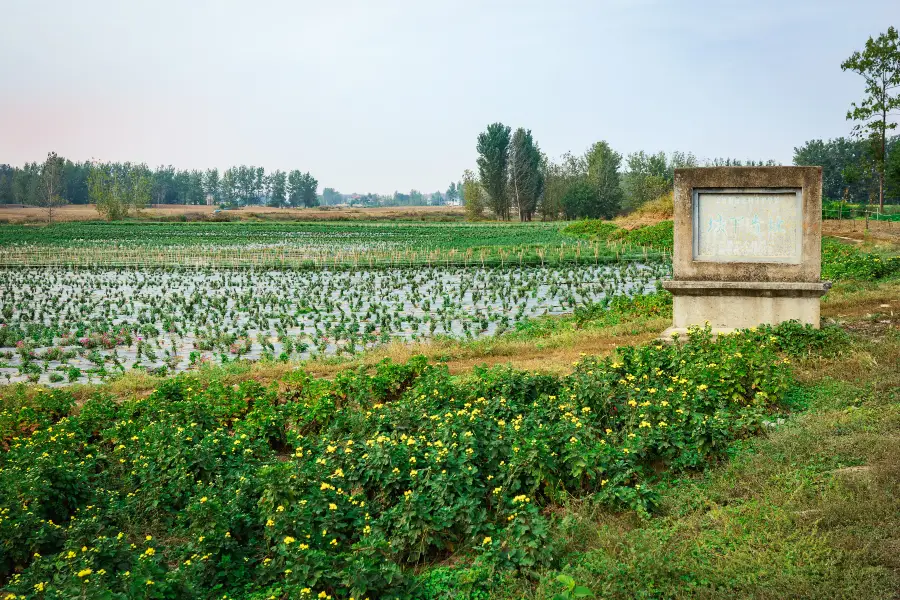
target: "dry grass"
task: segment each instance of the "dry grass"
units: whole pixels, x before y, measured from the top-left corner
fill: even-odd
[[[346,220],[462,220],[465,214],[463,207],[435,206],[418,206],[414,207],[377,207],[371,208],[323,207],[308,209],[282,209],[266,207],[247,207],[217,213],[216,218],[242,220],[300,220],[305,221]],[[215,206],[171,205],[155,205],[154,207],[141,210],[136,218],[146,220],[171,220],[175,219],[204,220],[212,218]],[[0,204],[0,223],[46,223],[46,211],[33,207],[19,208],[5,208]],[[54,221],[82,221],[103,220],[94,205],[67,205],[54,211]]]
[[[870,241],[875,242],[885,242],[895,244],[900,244],[900,222],[882,221],[869,221],[867,230],[865,220],[824,220],[822,233],[844,239],[862,242]]]
[[[665,220],[672,220],[674,213],[674,196],[673,192],[668,192],[655,200],[645,203],[629,214],[615,219],[614,222],[621,227],[631,230],[637,227],[653,225]]]

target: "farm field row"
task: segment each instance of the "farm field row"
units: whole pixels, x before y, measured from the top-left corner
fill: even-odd
[[[204,222],[182,223],[146,222],[97,222],[59,223],[47,226],[4,225],[0,245],[34,244],[64,246],[80,246],[95,243],[148,246],[223,245],[272,245],[302,247],[340,247],[346,250],[356,249],[372,250],[392,248],[435,249],[439,248],[463,250],[486,245],[505,246],[561,243],[569,239],[560,231],[564,223],[421,223],[399,222],[325,223],[303,222]]]
[[[155,373],[185,370],[206,362],[264,358],[299,361],[321,356],[348,355],[395,340],[414,341],[438,338],[472,339],[502,333],[529,318],[570,312],[581,306],[606,301],[616,296],[654,292],[658,281],[670,275],[669,263],[489,268],[436,267],[363,270],[262,270],[240,271],[217,269],[8,269],[0,271],[0,375],[10,382],[26,380],[54,384],[96,380],[137,367]]]
[[[171,267],[176,266],[244,268],[314,268],[346,266],[357,268],[411,265],[479,266],[498,265],[596,264],[620,261],[666,259],[671,243],[656,246],[653,238],[637,235],[620,236],[613,240],[578,239],[563,232],[559,223],[518,224],[340,223],[325,224],[309,223],[101,223],[76,224],[63,223],[44,228],[31,226],[4,226],[0,238],[0,266],[16,267],[43,266],[76,267],[108,266],[113,267]]]

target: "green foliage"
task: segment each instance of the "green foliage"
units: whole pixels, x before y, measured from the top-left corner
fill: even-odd
[[[591,496],[610,506],[647,512],[655,510],[660,465],[670,472],[702,468],[722,455],[734,439],[755,433],[787,388],[788,369],[762,331],[712,340],[700,330],[684,345],[652,345],[622,349],[616,358],[583,358],[569,376],[559,377],[500,368],[480,369],[460,380],[420,357],[400,366],[386,361],[372,370],[344,372],[332,382],[297,373],[268,388],[251,381],[233,385],[181,376],[165,381],[150,396],[117,403],[98,395],[63,417],[74,401],[67,392],[44,392],[6,407],[0,415],[0,436],[9,446],[0,456],[0,580],[10,593],[28,595],[41,588],[49,597],[223,597],[303,597],[323,592],[334,597],[411,598],[419,585],[441,586],[412,576],[415,566],[463,553],[492,572],[551,564],[555,546],[548,533],[553,517],[542,509],[566,495]],[[479,597],[476,575],[469,597]]]
[[[868,200],[868,189],[871,182],[863,178],[848,176],[858,168],[860,161],[866,152],[866,142],[859,140],[839,137],[834,139],[824,140],[818,139],[808,141],[801,146],[794,148],[793,164],[800,166],[821,166],[823,182],[822,194],[824,199],[838,200],[845,197],[845,191],[847,199],[856,202]]]
[[[617,239],[624,235],[625,230],[613,223],[596,219],[582,219],[568,224],[562,231],[566,234],[585,239],[598,240],[604,240]]]
[[[628,155],[626,162],[627,169],[623,179],[623,184],[626,202],[624,207],[626,211],[632,211],[645,203],[661,196],[671,189],[673,181],[673,170],[668,164],[665,153],[648,154],[643,151],[639,151]]]
[[[485,204],[484,199],[484,192],[479,181],[473,172],[467,169],[463,175],[463,181],[461,187],[461,193],[467,220],[476,221],[482,219],[484,215]]]
[[[662,221],[653,225],[644,226],[629,230],[619,227],[615,224],[598,220],[585,219],[568,225],[561,231],[565,234],[580,238],[596,240],[617,240],[638,246],[671,252],[674,245],[674,233],[673,220]]]
[[[620,169],[622,157],[610,147],[604,140],[596,143],[586,152],[587,174],[597,191],[597,207],[585,216],[598,216],[604,218],[611,218],[618,214],[623,202],[623,194],[621,184]]]
[[[293,207],[314,207],[319,205],[318,194],[317,196],[318,181],[308,172],[303,174],[298,170],[292,170],[288,176],[287,187],[288,203]]]
[[[848,334],[841,328],[832,324],[818,329],[808,324],[801,324],[796,321],[786,321],[775,327],[768,325],[758,327],[762,336],[767,335],[778,351],[793,357],[802,357],[814,354],[824,356],[835,356],[848,348],[850,341]]]
[[[479,134],[477,143],[479,179],[487,195],[489,207],[500,220],[509,220],[510,214],[510,204],[507,192],[510,137],[510,127],[498,122],[489,125],[484,133]]]
[[[873,281],[900,274],[900,256],[890,256],[884,257],[862,251],[855,246],[843,243],[836,240],[825,238],[822,243],[822,278],[826,280],[837,281],[853,279],[867,281]]]
[[[541,151],[534,141],[530,130],[518,128],[513,135],[510,147],[510,179],[509,186],[511,196],[520,216],[520,220],[524,222],[531,221],[537,207],[538,201],[542,194],[544,185],[544,178],[541,169]]]
[[[633,244],[658,250],[663,250],[672,251],[674,244],[674,226],[673,221],[662,221],[657,224],[636,228],[628,232],[623,239],[628,242]]]
[[[562,207],[567,219],[596,218],[604,217],[608,218],[612,215],[605,215],[599,202],[599,190],[593,181],[585,178],[574,181],[566,190],[561,200]]]
[[[150,202],[153,183],[148,169],[144,167],[118,169],[109,165],[100,165],[91,168],[88,178],[88,185],[91,202],[95,204],[98,212],[109,221],[115,221],[126,217],[133,211],[146,207]]]
[[[561,574],[555,579],[562,585],[562,592],[553,596],[553,600],[570,600],[578,598],[584,598],[593,597],[593,593],[587,588],[583,586],[577,585],[575,580],[570,576],[565,574]]]

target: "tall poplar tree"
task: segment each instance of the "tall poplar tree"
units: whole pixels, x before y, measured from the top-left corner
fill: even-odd
[[[498,218],[504,220],[510,220],[510,207],[507,193],[510,137],[510,127],[498,122],[489,125],[484,133],[479,134],[476,148],[479,155],[477,162],[481,184],[488,197],[488,205]]]
[[[510,176],[509,189],[513,202],[517,208],[521,221],[531,221],[536,209],[544,187],[544,179],[541,167],[541,153],[534,141],[531,131],[519,127],[513,135],[510,147],[510,157],[509,166]]]

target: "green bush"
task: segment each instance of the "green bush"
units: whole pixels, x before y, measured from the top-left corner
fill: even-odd
[[[873,281],[895,275],[900,274],[900,257],[896,256],[888,257],[882,257],[878,255],[861,251],[857,247],[827,238],[822,241],[822,279],[836,281],[852,279],[856,280]]]
[[[629,231],[623,238],[626,242],[641,246],[648,247],[657,250],[663,250],[672,251],[674,244],[674,234],[673,221],[662,221],[654,225],[639,227]]]
[[[49,598],[94,597],[311,597],[322,593],[337,598],[414,598],[416,565],[437,563],[460,552],[488,570],[526,569],[553,561],[555,545],[548,535],[552,513],[543,510],[566,495],[592,496],[609,506],[651,512],[656,508],[659,472],[702,468],[723,455],[733,439],[753,434],[777,406],[787,386],[789,368],[777,353],[778,330],[749,332],[712,341],[708,332],[696,331],[685,345],[654,344],[622,349],[615,358],[585,357],[564,377],[499,368],[479,369],[465,378],[453,378],[445,367],[418,358],[401,365],[385,362],[370,370],[348,371],[329,382],[298,372],[267,388],[252,381],[234,385],[182,375],[165,381],[150,396],[117,403],[102,395],[89,400],[76,412],[69,392],[47,390],[7,408],[0,417],[0,548],[0,588],[27,597],[39,590]],[[444,585],[433,577],[427,585]]]
[[[627,231],[613,223],[596,219],[582,219],[568,224],[562,230],[563,233],[584,239],[599,240],[603,240],[614,239],[623,235]]]

